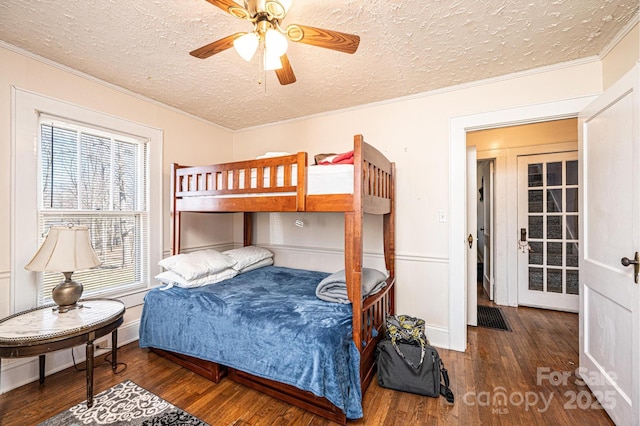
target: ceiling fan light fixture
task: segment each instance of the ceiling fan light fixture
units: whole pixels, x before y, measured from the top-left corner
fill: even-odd
[[[249,19],[252,17],[251,16],[248,10],[242,7],[238,6],[230,6],[228,10],[229,13],[233,16],[239,19]]]
[[[233,44],[235,49],[240,56],[246,61],[250,61],[255,53],[259,45],[259,38],[257,34],[253,32],[242,35],[233,40]]]
[[[284,27],[282,23],[292,6],[293,0],[205,0],[210,3],[235,17],[246,21],[253,25],[253,30],[249,32],[237,32],[227,36],[189,52],[190,55],[200,59],[205,59],[228,49],[233,45],[240,56],[250,62],[255,55],[256,51],[260,50],[259,59],[260,72],[273,69],[281,85],[287,85],[295,82],[296,78],[287,54],[289,42],[296,42],[350,54],[355,53],[360,43],[360,37],[357,35],[303,25],[293,24]]]
[[[266,71],[277,70],[283,67],[282,63],[280,59],[280,55],[277,55],[271,51],[266,47],[264,55],[264,68]]]
[[[266,49],[270,51],[270,54],[276,55],[278,58],[286,53],[288,46],[288,42],[286,37],[281,33],[277,30],[271,28],[266,31],[265,38],[265,43]]]
[[[290,8],[293,0],[268,0],[265,4],[265,11],[277,19],[283,19],[286,15]]]

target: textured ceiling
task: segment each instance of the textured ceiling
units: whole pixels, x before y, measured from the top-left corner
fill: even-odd
[[[298,82],[281,87],[274,73],[269,71],[262,79],[257,59],[248,64],[231,49],[203,60],[188,55],[191,50],[236,32],[251,30],[251,24],[233,17],[203,0],[3,0],[0,4],[0,40],[231,129],[239,129],[418,93],[543,66],[598,55],[638,12],[638,0],[341,0],[295,0],[283,24],[296,23],[356,34],[361,37],[360,47],[354,56],[300,43],[290,43],[288,54]]]

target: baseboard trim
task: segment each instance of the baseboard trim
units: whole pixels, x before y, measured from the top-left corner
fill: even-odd
[[[425,332],[430,344],[434,346],[446,349],[450,349],[450,344],[449,340],[450,338],[448,329],[443,327],[433,326],[426,325]]]

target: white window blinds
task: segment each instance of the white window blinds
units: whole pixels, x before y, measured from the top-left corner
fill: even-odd
[[[102,266],[86,271],[78,271],[73,274],[73,279],[84,285],[83,297],[90,297],[144,286],[150,280],[147,276],[149,268],[148,232],[149,226],[148,197],[148,141],[106,130],[48,117],[41,116],[39,126],[40,169],[39,178],[39,223],[42,239],[51,226],[68,224],[83,225],[89,228],[93,247],[102,262]],[[38,295],[39,303],[51,302],[51,289],[64,278],[58,273],[43,273],[40,280]]]

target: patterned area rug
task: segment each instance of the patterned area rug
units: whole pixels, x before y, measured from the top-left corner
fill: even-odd
[[[100,425],[185,425],[209,426],[207,423],[176,407],[154,394],[130,381],[125,381],[94,396],[94,405],[88,410],[85,401],[39,424],[43,426]]]
[[[510,331],[510,329],[504,318],[500,309],[495,307],[479,305],[477,307],[477,314],[478,326],[483,327],[496,329]]]

